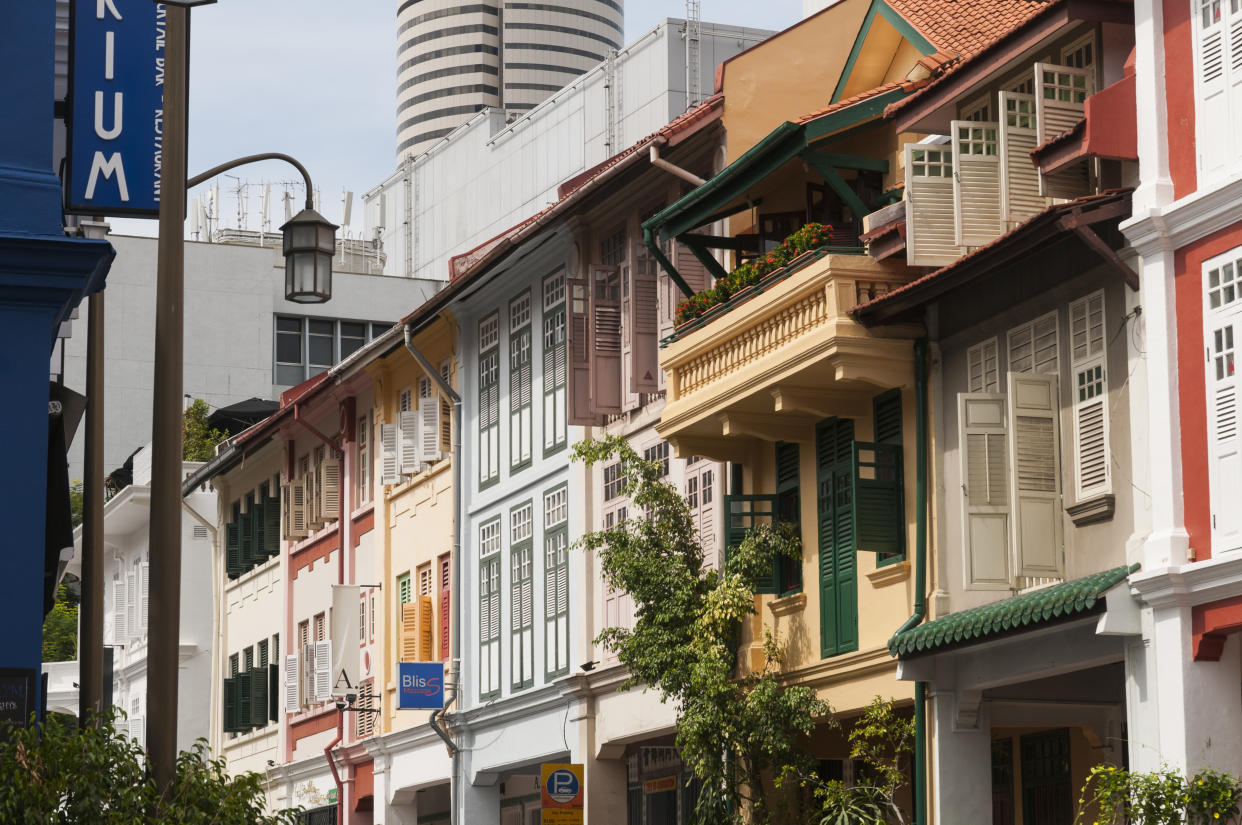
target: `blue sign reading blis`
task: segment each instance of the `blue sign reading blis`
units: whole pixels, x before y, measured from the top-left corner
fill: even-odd
[[[158,217],[161,188],[166,6],[147,0],[72,0],[71,4],[66,211],[78,214]]]
[[[443,663],[413,662],[399,662],[398,667],[398,709],[438,709],[444,707],[444,674]]]

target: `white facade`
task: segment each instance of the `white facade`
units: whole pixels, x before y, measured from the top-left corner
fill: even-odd
[[[114,707],[125,712],[127,719],[118,719],[118,727],[145,745],[147,706],[147,655],[149,590],[150,446],[135,455],[133,484],[120,491],[104,505],[103,529],[106,554],[104,565],[103,643],[113,650],[112,695]],[[181,545],[180,663],[178,685],[177,749],[189,750],[198,738],[209,738],[214,717],[211,686],[215,597],[212,588],[202,586],[211,576],[211,530],[191,513],[183,511]],[[199,489],[184,498],[185,505],[213,524],[216,493],[210,489]],[[60,711],[76,709],[77,697],[62,685],[56,696]],[[81,577],[81,528],[75,534],[75,556],[67,570]],[[48,667],[53,681],[70,663],[58,663]],[[183,475],[187,476],[202,465],[186,462]],[[75,665],[72,678],[78,679]]]
[[[526,113],[518,115],[495,109],[482,111],[421,154],[405,160],[392,176],[364,196],[367,230],[381,239],[386,256],[386,274],[447,281],[449,258],[472,249],[557,200],[557,187],[656,131],[687,109],[684,21],[666,20]],[[705,23],[701,25],[701,89],[696,101],[710,93],[716,65],[770,36],[768,31]]]
[[[184,392],[192,398],[201,398],[215,409],[252,398],[277,399],[281,391],[340,360],[342,322],[363,323],[369,338],[433,294],[436,284],[371,275],[334,272],[333,298],[326,304],[294,304],[284,299],[284,263],[277,243],[268,247],[190,242],[185,243]],[[109,236],[117,252],[105,293],[105,473],[119,467],[132,452],[150,440],[155,330],[154,320],[157,238]],[[297,380],[277,368],[276,317],[300,319],[303,339],[300,348],[303,370]],[[64,342],[65,384],[84,394],[88,321],[84,310],[81,319],[73,322],[73,336]],[[331,363],[314,365],[309,319],[321,319],[333,324]],[[79,437],[69,449],[70,479],[82,478],[83,440]],[[52,371],[59,371],[59,353],[53,353]]]

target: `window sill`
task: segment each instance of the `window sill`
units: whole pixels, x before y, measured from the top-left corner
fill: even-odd
[[[805,609],[807,598],[805,593],[797,593],[790,595],[775,599],[768,603],[768,608],[774,616],[780,617],[801,612]]]
[[[1111,493],[1105,493],[1085,500],[1066,508],[1066,512],[1077,527],[1112,520],[1115,510],[1115,496]]]
[[[873,587],[882,587],[898,583],[906,580],[910,577],[911,563],[907,560],[886,565],[866,574]]]

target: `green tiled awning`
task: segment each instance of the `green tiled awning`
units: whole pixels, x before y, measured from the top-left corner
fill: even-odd
[[[993,603],[947,615],[893,636],[888,644],[891,655],[906,656],[927,653],[952,646],[980,641],[1025,628],[1030,628],[1092,611],[1104,594],[1140,568],[1135,563],[1019,595]]]

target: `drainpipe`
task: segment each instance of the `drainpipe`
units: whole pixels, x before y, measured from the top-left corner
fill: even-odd
[[[404,341],[405,347],[442,394],[452,403],[453,514],[452,578],[450,592],[454,613],[450,628],[450,654],[452,658],[451,696],[446,694],[445,707],[455,701],[459,691],[460,663],[459,657],[462,609],[461,590],[461,514],[462,457],[461,453],[462,405],[461,398],[415,346],[411,327],[408,323],[404,325]],[[448,735],[440,720],[445,711],[442,707],[432,711],[429,720],[430,727],[445,743],[453,762],[450,810],[455,811],[460,792],[458,775],[459,769],[460,750]]]
[[[698,187],[707,182],[702,178],[660,157],[659,147],[662,141],[655,141],[650,144],[649,153],[649,159],[651,164],[691,183]]]
[[[916,520],[915,578],[914,612],[894,635],[906,632],[923,622],[926,616],[927,489],[928,465],[928,452],[927,439],[928,423],[926,366],[927,340],[921,337],[914,345],[915,422],[916,426]],[[926,697],[927,682],[916,680],[914,702],[915,744],[913,788],[914,808],[914,825],[927,825]]]
[[[343,740],[343,729],[344,711],[338,709],[338,729],[337,736],[323,749],[327,760],[338,792],[337,813],[337,822],[341,823],[345,821],[343,815],[344,798],[342,782],[331,751]]]

